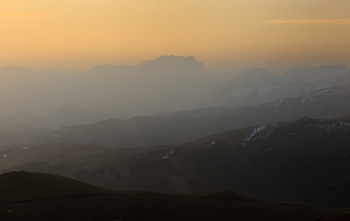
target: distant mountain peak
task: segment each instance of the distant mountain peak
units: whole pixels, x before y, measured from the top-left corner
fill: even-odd
[[[196,59],[192,56],[179,56],[169,55],[165,55],[153,60],[144,61],[136,67],[137,69],[150,71],[154,73],[158,72],[159,74],[160,72],[167,73],[165,72],[172,73],[174,77],[175,76],[179,76],[180,73],[183,76],[195,76],[199,74],[205,73],[204,63],[196,61]]]
[[[0,72],[33,72],[33,70],[26,68],[25,68],[18,66],[12,66],[10,67],[5,67],[0,69]]]

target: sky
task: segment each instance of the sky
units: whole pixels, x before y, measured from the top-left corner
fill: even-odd
[[[343,64],[350,67],[350,0],[178,0],[62,0],[58,1],[36,0],[0,0],[0,67],[20,66],[38,70],[55,70],[63,72],[83,71],[93,66],[106,64],[119,65],[136,65],[145,60],[151,60],[163,55],[195,56],[198,61],[204,62],[207,71],[232,70],[242,70],[254,67],[261,67],[273,71],[286,70],[294,66],[307,67],[325,64]]]

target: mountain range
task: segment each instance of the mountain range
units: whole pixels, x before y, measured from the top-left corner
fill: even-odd
[[[108,65],[96,66],[82,73],[68,74],[61,74],[54,71],[38,72],[19,67],[12,67],[0,69],[0,102],[4,105],[0,107],[0,118],[24,118],[30,116],[40,116],[47,115],[68,104],[75,104],[87,111],[100,112],[113,118],[127,119],[134,116],[155,115],[178,112],[184,110],[211,107],[242,107],[255,106],[286,98],[294,98],[316,90],[350,84],[350,73],[348,68],[342,65],[325,65],[312,68],[294,68],[281,75],[273,76],[263,69],[255,68],[244,72],[218,86],[214,76],[209,76],[205,71],[204,64],[191,56],[186,57],[180,56],[162,56],[154,60],[146,61],[134,66],[118,66]]]
[[[215,87],[216,83],[205,71],[204,64],[193,57],[164,56],[133,66],[118,66],[108,65],[96,66],[82,73],[61,74],[54,71],[38,72],[19,67],[0,68],[0,205],[0,219],[11,220],[183,220],[328,220],[332,221],[348,220],[350,211],[346,209],[324,209],[350,207],[349,199],[350,195],[350,70],[342,65],[326,65],[310,68],[295,68],[275,77],[262,68],[250,69]]]

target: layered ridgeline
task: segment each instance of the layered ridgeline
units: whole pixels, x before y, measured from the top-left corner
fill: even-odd
[[[163,56],[157,59],[143,62],[135,66],[115,66],[109,65],[94,67],[84,73],[76,74],[61,74],[53,71],[41,72],[36,72],[25,68],[15,67],[0,69],[0,100],[1,104],[0,111],[0,118],[17,113],[27,113],[33,115],[45,115],[71,103],[75,104],[89,111],[99,111],[117,118],[128,118],[133,116],[154,113],[176,109],[184,103],[191,102],[208,93],[215,87],[215,83],[211,82],[207,77],[203,63],[196,61],[194,57]]]
[[[284,99],[270,103],[254,107],[242,108],[207,108],[184,111],[172,114],[153,116],[134,117],[128,120],[118,120],[114,119],[102,121],[97,123],[70,127],[64,127],[57,130],[46,133],[36,139],[23,143],[32,144],[49,144],[63,142],[71,142],[79,144],[96,144],[105,147],[139,147],[188,142],[202,137],[232,129],[291,120],[298,117],[307,117],[319,119],[326,119],[350,116],[350,84],[340,87],[320,90],[306,94],[300,97]]]
[[[309,202],[316,205],[332,207],[349,207],[350,186],[350,120],[346,118],[330,120],[316,120],[308,118],[300,118],[287,122],[264,125],[228,131],[188,143],[154,147],[111,149],[107,149],[94,145],[79,145],[66,143],[36,146],[19,146],[1,148],[0,172],[20,170],[43,172],[61,175],[98,185],[119,190],[146,190],[175,193],[212,189],[227,189],[251,197],[268,200],[275,199]]]
[[[286,98],[293,98],[320,89],[341,86],[350,83],[350,70],[346,67],[342,65],[329,65],[327,66],[320,66],[312,68],[295,68],[281,75],[273,76],[263,69],[251,69],[242,73],[237,76],[218,86],[199,104],[196,106],[203,107],[211,107],[215,106],[226,107],[239,107],[254,106]]]
[[[332,217],[346,213],[346,210],[321,208],[302,203],[290,202],[289,203],[260,201],[227,191],[217,190],[196,192],[183,194],[166,194],[151,192],[127,192],[115,191],[91,185],[68,178],[47,174],[23,172],[13,172],[0,175],[0,203],[1,207],[0,214],[2,220],[25,220],[29,221],[64,220],[84,221],[111,220],[240,220],[244,221],[257,220],[275,221],[284,220],[296,221],[300,219],[314,221],[321,217],[326,218]]]

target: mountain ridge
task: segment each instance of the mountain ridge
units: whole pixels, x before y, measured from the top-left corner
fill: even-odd
[[[270,75],[263,69],[252,69],[242,73],[235,77],[218,86],[212,91],[207,96],[201,103],[197,104],[197,107],[218,106],[245,107],[250,106],[254,106],[275,101],[284,98],[294,98],[306,93],[325,88],[341,86],[350,83],[350,70],[346,67],[342,65],[325,65],[311,68],[294,68],[281,75],[275,76]],[[253,71],[258,72],[253,75],[249,73]],[[250,78],[256,76],[252,79]]]

